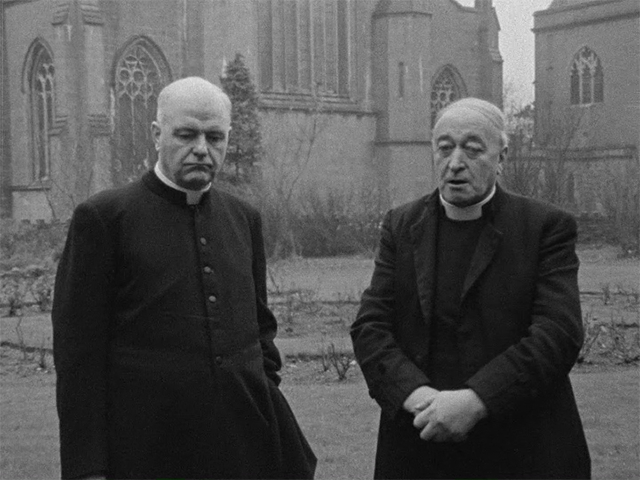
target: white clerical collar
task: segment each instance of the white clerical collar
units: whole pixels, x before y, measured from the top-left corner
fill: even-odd
[[[444,200],[444,199],[440,193],[440,200],[444,208],[447,218],[457,221],[469,221],[479,219],[482,215],[482,207],[492,199],[496,191],[496,187],[495,184],[487,197],[475,204],[465,207],[459,207]]]
[[[211,187],[211,183],[207,184],[203,189],[197,190],[191,190],[181,187],[170,180],[162,171],[159,165],[159,161],[155,163],[154,171],[158,178],[165,184],[173,189],[180,191],[185,193],[187,198],[187,205],[193,205],[198,204],[203,194],[208,191]]]

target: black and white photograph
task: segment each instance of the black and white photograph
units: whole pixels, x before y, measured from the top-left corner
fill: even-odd
[[[640,477],[640,0],[0,0],[0,480],[106,479],[563,479],[626,480]]]

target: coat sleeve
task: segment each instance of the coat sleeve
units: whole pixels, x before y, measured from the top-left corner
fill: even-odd
[[[84,204],[77,207],[71,222],[64,250],[57,269],[53,307],[52,311],[54,360],[57,373],[56,396],[60,427],[61,478],[74,478],[107,470],[106,374],[108,329],[112,299],[112,247],[109,240],[109,233],[94,207]]]
[[[382,223],[380,244],[370,285],[363,293],[359,311],[350,331],[355,354],[368,385],[371,397],[375,399],[381,407],[383,412],[390,417],[395,417],[402,409],[402,403],[417,387],[431,383],[425,374],[401,349],[395,338],[396,258],[396,243],[394,239],[392,224],[392,212],[388,212]]]
[[[266,262],[262,229],[261,215],[257,214],[252,229],[253,263],[253,276],[255,288],[257,313],[261,348],[263,352],[264,366],[267,377],[274,381],[277,386],[280,382],[280,377],[277,372],[281,369],[282,364],[280,354],[274,342],[277,331],[277,321],[268,306],[266,280]]]
[[[576,361],[583,342],[583,331],[577,275],[579,263],[575,250],[577,232],[576,221],[567,214],[560,213],[551,216],[544,225],[541,234],[538,269],[533,300],[531,321],[525,336],[518,342],[490,361],[467,381],[467,385],[477,393],[487,407],[490,415],[499,418],[514,412],[526,402],[540,400],[552,390],[554,385],[566,377]]]

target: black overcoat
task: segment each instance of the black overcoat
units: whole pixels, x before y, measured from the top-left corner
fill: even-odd
[[[438,443],[420,441],[410,415],[401,408],[405,398],[417,387],[430,384],[428,372],[430,328],[434,310],[435,268],[438,216],[443,214],[437,192],[389,212],[383,222],[380,247],[370,285],[363,295],[360,309],[351,331],[355,351],[372,396],[382,408],[375,471],[376,478],[433,478],[447,474],[464,478],[589,478],[590,460],[583,429],[568,376],[584,340],[577,281],[578,261],[575,251],[576,223],[570,215],[543,203],[512,194],[498,187],[495,198],[484,209],[485,223],[461,292],[461,314],[465,320],[457,333],[461,364],[466,380],[463,386],[475,390],[488,409],[489,417],[476,425],[465,443]]]
[[[57,373],[57,405],[60,422],[61,466],[63,479],[101,472],[112,478],[312,478],[316,460],[278,387],[281,359],[273,342],[278,324],[267,306],[266,268],[259,212],[238,199],[212,188],[196,206],[187,206],[184,194],[165,185],[150,171],[141,180],[120,189],[100,193],[76,207],[56,278],[53,312],[54,354]]]

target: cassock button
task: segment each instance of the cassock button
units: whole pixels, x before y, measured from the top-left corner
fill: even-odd
[[[207,241],[205,237],[200,237],[200,242],[202,245],[206,245],[207,243]]]
[[[223,360],[224,359],[220,356],[216,356],[215,359],[215,364],[219,366],[222,364]]]
[[[212,271],[211,267],[207,266],[205,266],[204,269],[203,269],[205,273],[210,274]]]
[[[211,294],[208,298],[208,299],[211,303],[215,303],[217,300],[216,296],[212,295]]]

